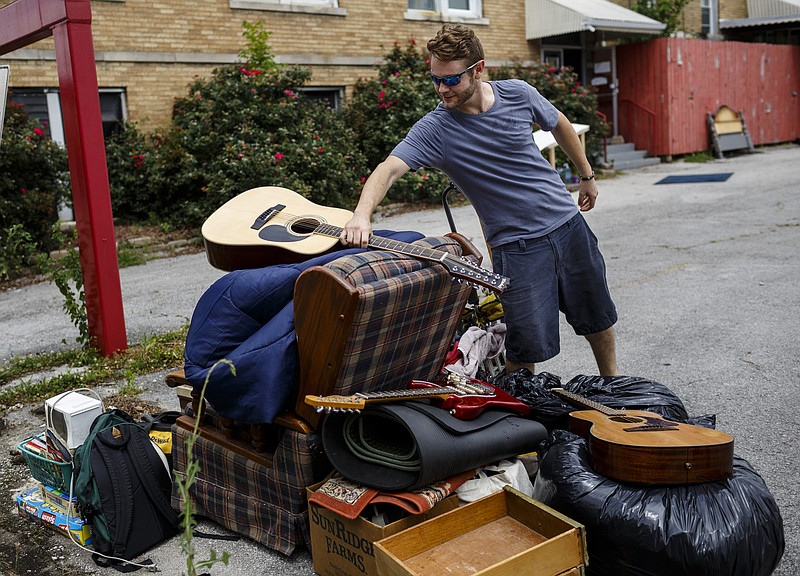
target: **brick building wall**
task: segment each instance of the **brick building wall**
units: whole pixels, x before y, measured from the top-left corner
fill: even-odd
[[[141,0],[92,1],[93,23],[92,28],[99,86],[125,89],[129,120],[136,121],[144,131],[168,124],[174,97],[184,95],[188,84],[197,76],[207,76],[219,64],[235,62],[244,42],[242,22],[263,20],[271,35],[269,42],[277,62],[308,66],[314,75],[308,85],[351,88],[359,78],[374,75],[376,64],[393,43],[415,38],[423,45],[441,26],[442,20],[410,20],[405,17],[407,0],[340,0],[337,14],[301,11],[238,9],[236,0]],[[538,59],[538,43],[525,41],[524,3],[513,0],[483,3],[482,20],[471,24],[483,41],[489,65]],[[58,87],[52,40],[46,40],[1,57],[0,63],[11,64],[11,87]],[[243,0],[238,5],[253,6],[254,2]],[[1,7],[10,1],[0,0]]]

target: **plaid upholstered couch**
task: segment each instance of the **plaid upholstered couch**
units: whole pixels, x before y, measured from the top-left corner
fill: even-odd
[[[295,326],[301,372],[291,408],[284,411],[268,426],[243,426],[214,416],[213,406],[206,406],[194,454],[201,467],[189,494],[197,513],[283,554],[291,554],[296,547],[309,544],[308,510],[305,489],[331,471],[317,431],[321,416],[303,401],[306,394],[329,395],[402,388],[412,379],[433,380],[440,371],[471,289],[468,285],[453,282],[447,270],[437,264],[386,251],[369,251],[340,258],[322,266],[311,267],[300,275],[294,287]],[[185,478],[187,461],[186,441],[195,422],[190,416],[182,416],[177,423],[173,445],[173,463],[175,478]],[[470,242],[457,234],[419,240],[420,245],[457,254],[467,253],[481,258]],[[169,385],[185,383],[179,371],[166,377]],[[179,493],[173,490],[173,507],[181,508]],[[195,394],[195,411],[202,409]]]

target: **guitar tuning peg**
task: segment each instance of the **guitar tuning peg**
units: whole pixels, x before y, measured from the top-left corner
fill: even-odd
[[[324,407],[320,406],[319,406],[315,409],[317,413],[320,413],[324,411],[325,409]]]

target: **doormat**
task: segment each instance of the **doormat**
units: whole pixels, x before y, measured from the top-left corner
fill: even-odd
[[[691,183],[714,182],[724,182],[734,173],[717,173],[715,174],[678,175],[668,176],[657,182],[654,184],[668,184]]]

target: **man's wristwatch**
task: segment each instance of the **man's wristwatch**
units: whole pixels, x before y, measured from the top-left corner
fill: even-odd
[[[581,175],[580,178],[581,181],[589,181],[594,179],[595,178],[595,174],[593,170],[592,172],[589,176],[585,176]]]

